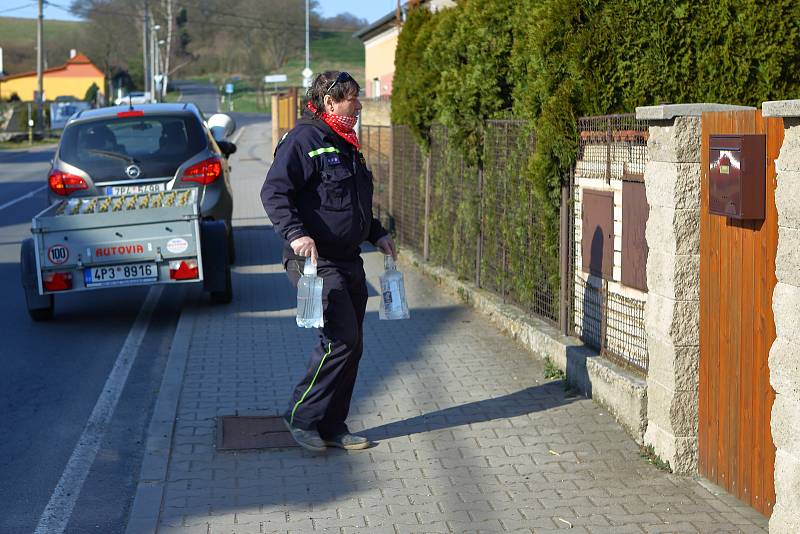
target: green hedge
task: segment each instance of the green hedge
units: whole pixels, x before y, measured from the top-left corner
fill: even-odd
[[[423,7],[412,9],[401,33],[397,50],[392,109],[393,123],[409,125],[418,142],[428,150],[431,124],[439,122],[447,125],[454,148],[468,163],[483,166],[486,119],[513,117],[527,120],[538,140],[534,154],[526,154],[525,181],[534,193],[537,224],[546,237],[543,250],[554,265],[558,255],[558,212],[561,182],[577,156],[576,120],[578,116],[630,112],[638,106],[662,103],[713,102],[758,106],[762,101],[797,97],[800,92],[800,5],[797,0],[462,0],[455,7],[432,14]]]

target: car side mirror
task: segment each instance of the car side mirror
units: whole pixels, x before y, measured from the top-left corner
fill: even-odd
[[[236,128],[235,121],[229,116],[225,114],[217,113],[208,118],[206,124],[216,141],[224,140],[231,136]]]
[[[225,141],[217,141],[217,145],[218,145],[223,154],[226,158],[233,154],[237,151],[237,146],[233,142]]]

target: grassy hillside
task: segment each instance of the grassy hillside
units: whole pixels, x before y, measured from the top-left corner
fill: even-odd
[[[310,65],[315,74],[329,70],[347,70],[363,87],[364,81],[364,48],[362,42],[352,36],[351,32],[320,32],[316,37],[312,36],[310,43]],[[304,52],[289,60],[288,64],[275,72],[288,75],[290,85],[301,85],[302,79],[301,72],[305,65],[305,57]]]
[[[0,17],[0,45],[3,49],[4,68],[7,73],[13,74],[36,69],[36,53],[35,49],[37,32],[35,19],[11,17]],[[45,62],[48,67],[61,66],[69,57],[69,49],[74,48],[79,49],[80,38],[83,22],[44,19],[44,38]]]

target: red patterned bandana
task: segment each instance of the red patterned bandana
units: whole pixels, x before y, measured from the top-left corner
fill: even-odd
[[[357,149],[359,149],[360,145],[354,128],[358,118],[354,117],[332,114],[324,112],[319,117],[339,135]],[[316,113],[317,109],[310,101],[306,106],[312,113]]]

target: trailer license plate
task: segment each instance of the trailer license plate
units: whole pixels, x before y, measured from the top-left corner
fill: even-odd
[[[110,186],[106,188],[106,194],[112,196],[154,193],[165,191],[165,184],[161,183],[153,183],[155,184],[150,184],[118,186]]]
[[[119,265],[86,268],[84,272],[85,286],[92,287],[133,284],[147,283],[156,281],[158,277],[158,271],[156,263],[150,262],[148,263],[139,263]]]

